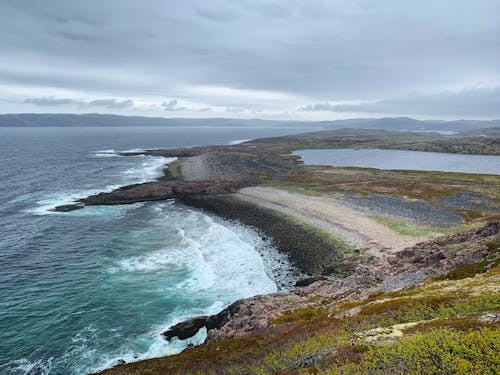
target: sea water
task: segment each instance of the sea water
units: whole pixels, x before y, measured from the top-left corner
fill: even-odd
[[[0,374],[82,374],[111,366],[119,359],[132,361],[180,352],[190,343],[201,343],[207,334],[202,330],[192,339],[165,341],[160,334],[170,326],[190,316],[215,313],[238,299],[286,288],[293,280],[293,271],[285,258],[250,228],[180,204],[173,200],[117,206],[97,206],[67,213],[53,213],[51,208],[100,191],[107,191],[120,186],[152,180],[161,175],[164,165],[175,159],[139,156],[120,157],[114,152],[135,149],[237,143],[248,139],[291,133],[287,128],[200,128],[0,128]],[[295,132],[314,130],[295,128]]]

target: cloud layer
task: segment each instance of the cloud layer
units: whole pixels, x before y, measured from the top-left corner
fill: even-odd
[[[453,92],[447,91],[427,95],[419,94],[415,94],[404,97],[352,104],[340,104],[325,102],[305,105],[298,108],[298,110],[308,112],[319,112],[323,111],[334,112],[360,113],[379,114],[400,114],[441,116],[478,117],[500,118],[500,87],[472,88]]]
[[[49,2],[6,0],[0,3],[0,43],[2,50],[0,75],[0,112],[23,112],[33,110],[60,110],[83,111],[91,107],[113,112],[164,115],[169,112],[187,116],[207,113],[246,117],[259,113],[263,117],[331,118],[375,113],[457,117],[499,117],[498,95],[500,84],[500,22],[500,2],[493,0],[468,1],[462,0],[422,1],[380,0],[284,0],[280,1],[240,0],[189,1],[147,0],[140,3],[132,0],[84,1],[53,0]]]
[[[134,106],[134,101],[130,99],[122,100],[118,100],[113,98],[109,99],[99,99],[87,101],[68,98],[57,98],[50,96],[52,97],[41,97],[27,98],[23,100],[23,103],[28,104],[44,107],[53,107],[69,105],[75,105],[81,108],[103,107],[110,109],[121,109],[130,108]]]

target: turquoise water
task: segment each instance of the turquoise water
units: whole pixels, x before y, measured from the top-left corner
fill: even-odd
[[[240,140],[290,133],[290,129],[172,128],[30,128],[16,129],[0,128],[0,256],[2,260],[0,275],[0,374],[81,374],[110,366],[119,358],[130,361],[179,352],[190,342],[199,343],[205,338],[203,330],[191,340],[166,342],[159,334],[169,326],[189,316],[217,312],[237,299],[284,288],[294,280],[293,272],[284,257],[279,254],[253,230],[171,201],[108,207],[93,207],[69,213],[51,213],[50,208],[97,191],[108,190],[121,185],[151,180],[160,175],[163,165],[172,159],[145,157],[119,157],[108,151],[161,147],[176,147],[209,144],[226,144]],[[294,129],[298,132],[309,129]]]
[[[344,167],[348,166],[400,170],[422,170],[471,173],[500,174],[500,156],[480,155],[473,155],[427,152],[396,150],[368,149],[325,149],[321,150],[305,150],[295,151],[294,154],[300,156],[306,165],[327,165]]]

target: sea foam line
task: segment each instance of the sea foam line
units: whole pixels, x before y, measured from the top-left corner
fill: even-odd
[[[37,207],[28,211],[36,215],[59,214],[64,214],[59,212],[54,212],[53,209],[58,206],[74,203],[82,198],[102,192],[110,192],[121,187],[128,185],[153,181],[163,175],[165,169],[169,164],[178,159],[175,157],[149,156],[139,155],[137,156],[127,156],[127,158],[137,158],[143,163],[138,163],[138,165],[120,172],[119,174],[124,181],[120,184],[114,185],[109,185],[104,187],[77,191],[68,191],[55,193],[36,201]],[[117,150],[109,149],[111,150],[103,150],[92,153],[92,157],[122,157]],[[122,151],[125,152],[137,152],[132,150]]]

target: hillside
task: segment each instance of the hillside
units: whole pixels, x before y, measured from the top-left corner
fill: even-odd
[[[355,128],[422,131],[450,131],[454,132],[471,131],[483,128],[499,126],[500,120],[483,121],[473,120],[445,121],[422,121],[414,119],[401,117],[376,119],[356,119],[325,121],[302,121],[246,119],[212,118],[199,119],[195,118],[171,118],[115,115],[94,113],[84,114],[65,114],[59,113],[53,114],[21,113],[19,114],[0,114],[0,127],[96,127],[149,126],[246,126],[279,127],[305,127],[333,129],[348,128]]]

